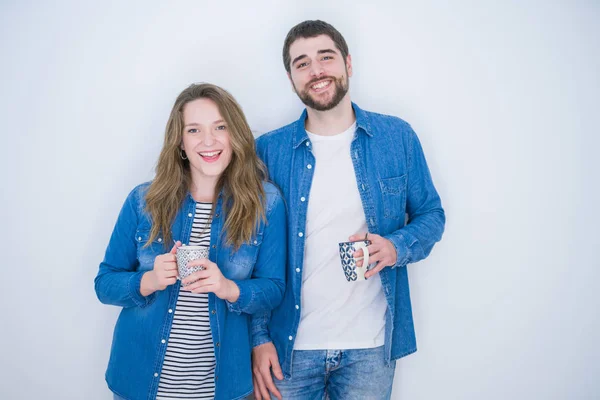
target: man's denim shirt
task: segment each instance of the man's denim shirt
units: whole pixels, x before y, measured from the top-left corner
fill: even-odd
[[[431,178],[419,140],[408,123],[398,118],[364,111],[352,103],[356,118],[357,128],[351,147],[351,156],[369,232],[383,236],[392,242],[397,252],[397,261],[394,266],[381,270],[380,276],[387,303],[385,334],[385,355],[388,362],[417,351],[406,266],[425,258],[442,235],[445,223],[445,215]],[[288,249],[286,289],[282,303],[271,313],[255,314],[252,319],[253,347],[273,340],[285,376],[289,379],[291,375],[292,352],[301,314],[301,290],[307,208],[315,165],[311,142],[305,130],[306,109],[298,121],[259,137],[257,141],[257,151],[268,167],[270,178],[283,192],[288,210]],[[349,236],[358,232],[347,232]]]
[[[180,287],[180,280],[163,290],[145,297],[140,294],[140,284],[143,273],[153,269],[155,257],[170,250],[174,243],[164,243],[162,233],[148,246],[144,246],[149,238],[151,224],[149,216],[145,211],[145,194],[150,184],[146,183],[135,188],[128,197],[121,211],[95,281],[95,290],[101,302],[123,307],[116,324],[106,379],[111,390],[125,399],[155,399]],[[215,378],[215,399],[240,399],[252,392],[250,318],[249,314],[271,310],[281,302],[285,286],[286,231],[285,205],[280,193],[271,183],[264,183],[266,222],[261,222],[251,240],[236,251],[226,244],[226,235],[223,229],[224,221],[220,195],[212,218],[209,259],[218,265],[224,276],[236,282],[240,290],[239,300],[230,304],[209,292],[209,314],[216,361]],[[188,244],[195,212],[195,202],[188,194],[176,216],[172,229],[172,238]]]

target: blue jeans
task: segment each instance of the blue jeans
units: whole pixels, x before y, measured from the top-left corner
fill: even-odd
[[[321,400],[325,399],[336,400],[390,400],[395,369],[395,360],[388,365],[385,361],[383,345],[377,348],[365,349],[337,350],[294,350],[292,358],[292,379],[280,381],[274,377],[274,381],[284,400]]]

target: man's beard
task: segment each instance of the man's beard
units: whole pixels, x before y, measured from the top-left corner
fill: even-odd
[[[327,111],[332,109],[338,105],[347,93],[349,89],[349,82],[346,74],[339,78],[337,78],[331,76],[321,77],[312,81],[307,85],[308,89],[301,91],[295,91],[301,100],[306,106],[318,111]],[[321,103],[314,100],[310,93],[310,86],[319,81],[324,79],[331,79],[333,84],[335,85],[335,92],[331,100],[326,103]]]

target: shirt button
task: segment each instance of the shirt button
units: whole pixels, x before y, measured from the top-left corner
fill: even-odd
[[[141,241],[143,239],[140,237],[138,237],[138,241]]]
[[[295,307],[298,311],[299,308],[299,305],[295,305]]]
[[[301,199],[301,202],[304,202],[306,200],[305,197],[301,197],[300,201]]]
[[[364,184],[361,184],[362,189],[364,192],[365,188]]]
[[[219,216],[218,212],[216,215],[215,213],[215,218],[218,218]]]
[[[299,237],[303,237],[303,233],[301,232],[299,232],[298,235]]]
[[[216,344],[216,347],[220,347],[220,343],[218,341]]]
[[[305,142],[306,146],[310,146],[310,141],[307,141]]]
[[[290,335],[288,339],[291,341],[293,340],[293,337],[291,336]]]
[[[216,314],[216,310],[213,309],[211,312],[213,315]]]
[[[255,241],[253,242],[255,245],[258,244],[257,240],[253,240]]]
[[[154,377],[158,377],[158,373],[154,373]]]
[[[170,309],[169,308],[168,313],[172,313],[173,311],[174,310]]]
[[[162,338],[161,343],[165,344],[163,343],[166,343],[166,341],[167,340],[163,339]]]
[[[216,247],[216,245],[213,244],[212,247],[214,250]]]
[[[188,213],[188,217],[192,218],[191,217],[193,216],[192,213]]]
[[[162,238],[158,238],[158,240],[157,238],[158,242],[162,242]]]
[[[312,165],[310,164],[308,164],[307,167],[308,169],[312,169]]]
[[[300,272],[300,268],[296,268],[296,272],[299,273]]]

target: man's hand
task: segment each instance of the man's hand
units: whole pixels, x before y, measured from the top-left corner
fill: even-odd
[[[369,252],[369,263],[371,264],[376,263],[375,267],[365,273],[365,278],[369,278],[378,273],[384,268],[388,266],[392,266],[396,264],[397,256],[396,250],[392,242],[385,238],[379,235],[370,233],[364,234],[361,233],[350,236],[349,241],[355,241],[368,240],[372,243],[367,247]],[[363,250],[359,249],[354,254],[354,258],[363,257]],[[357,261],[357,266],[362,268],[362,260]]]
[[[279,380],[283,380],[283,376],[275,347],[272,342],[268,342],[253,348],[252,353],[254,396],[255,400],[270,400],[269,391],[276,397],[281,400],[282,396],[274,384],[271,373]]]

